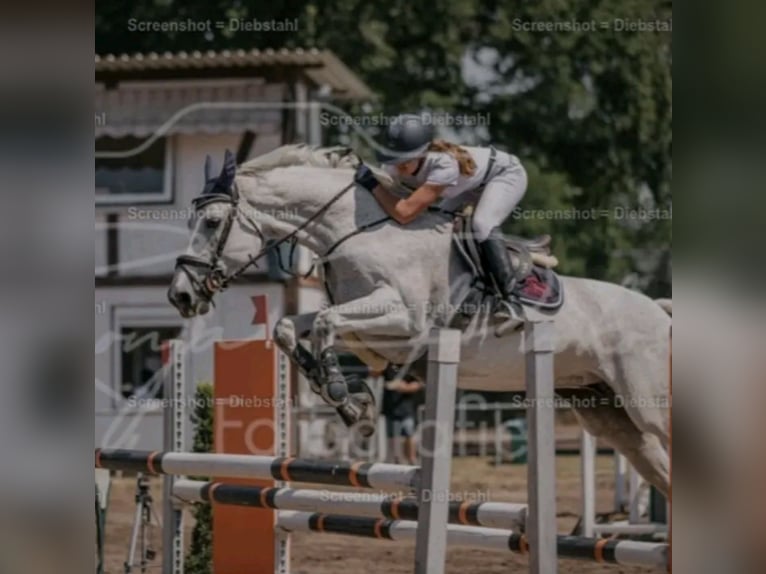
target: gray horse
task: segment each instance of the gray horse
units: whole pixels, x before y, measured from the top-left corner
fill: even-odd
[[[474,272],[452,244],[453,218],[440,212],[427,213],[405,227],[389,219],[369,192],[353,183],[353,167],[358,159],[341,148],[311,148],[304,146],[286,146],[237,167],[228,151],[220,175],[213,177],[207,163],[205,191],[195,200],[197,214],[188,251],[179,258],[167,297],[184,318],[207,313],[214,295],[277,244],[295,241],[315,253],[321,262],[330,305],[317,312],[282,318],[275,327],[275,339],[326,402],[336,407],[348,424],[375,416],[366,386],[344,379],[337,362],[337,348],[346,346],[377,370],[387,363],[420,365],[431,327],[456,325],[455,306],[470,288]],[[572,400],[576,416],[587,430],[621,452],[647,481],[667,495],[669,487],[669,335],[671,323],[667,301],[663,306],[640,293],[612,284],[588,279],[562,277],[566,302],[553,316],[556,325],[555,372],[557,393]],[[464,333],[459,374],[459,388],[489,391],[523,391],[525,387],[521,332],[510,328],[501,337],[491,329],[485,313],[477,312],[472,320],[459,324]],[[300,343],[302,338],[310,339],[310,347]]]

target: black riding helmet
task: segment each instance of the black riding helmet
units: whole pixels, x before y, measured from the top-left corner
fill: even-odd
[[[380,149],[376,150],[377,159],[382,163],[397,164],[422,156],[427,150],[434,136],[433,126],[418,115],[410,114],[403,114],[396,117],[388,126]]]

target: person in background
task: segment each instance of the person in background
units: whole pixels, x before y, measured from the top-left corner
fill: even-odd
[[[383,372],[384,387],[381,412],[386,419],[387,453],[387,461],[400,464],[417,465],[417,446],[415,438],[417,406],[422,402],[422,392],[424,385],[410,374],[399,375],[397,368],[390,365]]]

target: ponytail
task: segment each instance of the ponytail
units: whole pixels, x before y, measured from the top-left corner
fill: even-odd
[[[441,152],[450,154],[458,163],[459,165],[460,175],[469,176],[474,174],[477,168],[476,163],[468,151],[464,148],[458,145],[444,140],[438,139],[432,141],[427,151]]]

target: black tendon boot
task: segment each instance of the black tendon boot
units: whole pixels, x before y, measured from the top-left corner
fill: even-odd
[[[506,319],[516,318],[517,314],[513,309],[511,296],[516,280],[515,271],[507,251],[504,238],[500,228],[496,227],[492,231],[487,239],[479,243],[482,263],[491,276],[500,295],[494,314],[497,318]]]

